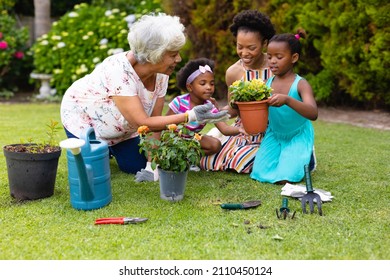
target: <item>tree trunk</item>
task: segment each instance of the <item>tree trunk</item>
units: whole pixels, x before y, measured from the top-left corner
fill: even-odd
[[[34,23],[34,38],[35,40],[40,37],[44,34],[48,33],[51,27],[50,10],[51,9],[50,4],[50,0],[34,0],[34,16],[35,14]]]

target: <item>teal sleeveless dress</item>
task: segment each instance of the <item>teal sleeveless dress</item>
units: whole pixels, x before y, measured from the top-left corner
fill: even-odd
[[[311,121],[298,113],[287,105],[279,107],[269,106],[269,123],[264,138],[256,155],[252,171],[250,177],[261,182],[265,182],[274,183],[280,181],[286,180],[290,182],[300,182],[304,176],[304,165],[309,164],[313,152],[314,138],[314,130]],[[298,100],[302,101],[298,91],[298,82],[303,78],[297,75],[289,91],[288,95]],[[267,85],[271,86],[274,76],[267,81]]]

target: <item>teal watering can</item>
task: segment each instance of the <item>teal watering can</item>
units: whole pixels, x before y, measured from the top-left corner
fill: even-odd
[[[60,142],[60,146],[67,149],[68,176],[70,187],[70,196],[71,204],[75,209],[82,210],[91,210],[101,208],[109,204],[112,200],[108,146],[105,142],[97,140],[93,128],[87,128],[82,134],[80,139],[74,138],[67,139]]]

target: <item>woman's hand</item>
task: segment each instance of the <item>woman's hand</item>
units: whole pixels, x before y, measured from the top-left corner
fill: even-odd
[[[200,123],[215,123],[228,120],[230,116],[227,111],[220,111],[216,113],[212,113],[211,110],[213,109],[213,105],[209,103],[205,104],[196,106],[192,109],[188,111],[188,120],[189,122],[196,121]]]

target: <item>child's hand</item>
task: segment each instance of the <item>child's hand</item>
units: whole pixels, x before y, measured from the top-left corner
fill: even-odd
[[[219,110],[220,110],[218,103],[215,98],[211,97],[210,97],[209,101]]]
[[[248,135],[248,134],[243,127],[238,127],[238,129],[239,133],[244,135]]]
[[[279,107],[286,104],[288,96],[284,94],[279,94],[275,93],[277,94],[272,94],[272,96],[268,99],[267,103],[271,106]]]

